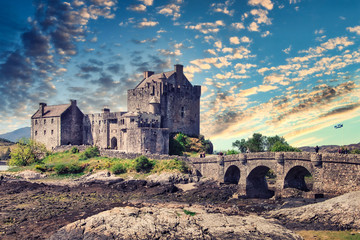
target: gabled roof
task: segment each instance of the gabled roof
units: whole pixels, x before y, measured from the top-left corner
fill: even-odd
[[[171,76],[175,74],[175,71],[169,71],[171,72],[167,72],[155,74],[150,76],[151,77],[145,78],[134,88],[141,88],[145,87],[148,82],[150,83],[154,81],[155,82],[161,82],[164,77],[165,77],[165,80],[168,80]]]
[[[33,118],[50,117],[58,117],[62,115],[71,105],[72,104],[62,104],[64,105],[59,105],[45,106],[44,109],[44,115],[41,114],[41,109],[38,109],[36,113],[32,116],[32,120]]]

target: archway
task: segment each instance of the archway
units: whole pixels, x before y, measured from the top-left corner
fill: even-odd
[[[311,173],[304,167],[300,166],[296,166],[292,168],[291,168],[286,175],[284,182],[284,188],[294,188],[298,189],[302,191],[310,191],[310,189],[312,189],[311,177]]]
[[[269,189],[268,186],[267,178],[271,177],[273,182],[274,181],[276,176],[273,171],[270,171],[270,168],[265,166],[258,166],[251,171],[246,180],[246,193],[247,197],[252,198],[270,198],[274,195],[274,191]]]
[[[117,149],[117,141],[116,137],[113,137],[111,140],[111,149]]]
[[[238,184],[240,177],[240,170],[237,166],[233,165],[231,165],[227,170],[224,177],[224,183],[233,184]]]

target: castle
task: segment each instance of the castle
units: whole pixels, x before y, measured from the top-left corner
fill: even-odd
[[[198,136],[200,129],[200,106],[201,86],[193,86],[184,75],[182,65],[176,64],[173,71],[156,74],[151,71],[145,71],[143,80],[133,89],[128,90],[127,97],[127,104],[128,112],[111,112],[109,108],[103,108],[102,113],[83,114],[77,105],[76,100],[70,100],[70,104],[48,106],[44,103],[39,103],[39,108],[31,118],[31,139],[44,144],[49,150],[61,145],[95,145],[101,148],[107,148],[116,149],[128,153],[150,153],[169,154],[169,135],[180,132],[193,136]]]

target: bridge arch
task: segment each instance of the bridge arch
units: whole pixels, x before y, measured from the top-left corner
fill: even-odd
[[[239,183],[240,177],[240,169],[236,166],[234,165],[230,165],[232,166],[229,166],[225,173],[224,178],[224,183],[237,184]]]
[[[269,172],[272,169],[268,166],[262,165],[258,166],[257,166],[251,170],[246,179],[246,193],[247,197],[252,198],[271,198],[275,193],[274,191],[269,189],[268,186],[267,176]],[[271,172],[275,174],[275,173],[276,172],[272,171]]]
[[[305,181],[305,177],[307,177],[312,176],[312,175],[308,169],[303,166],[301,166],[297,165],[297,166],[292,167],[287,173],[284,180],[284,188],[294,188],[298,189],[302,191],[310,191],[312,188],[311,184],[310,184]]]

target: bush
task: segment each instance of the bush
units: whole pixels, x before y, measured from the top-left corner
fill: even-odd
[[[17,146],[12,150],[10,154],[11,158],[9,161],[9,165],[14,166],[25,166],[30,165],[34,163],[40,163],[42,162],[42,158],[46,155],[47,151],[45,145],[36,142],[32,140],[26,139],[21,139],[17,144]]]
[[[91,158],[100,156],[100,152],[98,148],[99,147],[93,146],[95,147],[90,147],[85,150],[81,155],[79,159],[80,160],[85,160]]]
[[[80,164],[76,163],[71,163],[73,164],[69,164],[67,167],[67,172],[73,174],[79,173],[83,172],[84,169]]]
[[[71,150],[71,153],[76,154],[74,153],[79,153],[79,149],[77,147],[73,147]]]
[[[42,165],[36,165],[35,168],[37,170],[43,172],[47,171],[47,170],[46,166]]]
[[[111,167],[111,172],[114,174],[119,174],[126,173],[127,171],[126,166],[125,168],[124,164],[120,163],[117,163]]]
[[[272,152],[301,152],[301,150],[297,148],[291,146],[285,143],[279,142],[277,142],[272,146],[271,151]]]
[[[55,166],[54,165],[54,170],[57,174],[61,175],[62,174],[74,174],[83,172],[84,168],[80,164],[76,163],[72,163],[67,165],[65,164],[59,164]]]
[[[147,157],[143,156],[141,156],[135,159],[135,170],[138,172],[150,172],[154,165],[154,163],[150,161]]]
[[[197,213],[184,209],[183,208],[183,212],[187,215],[191,216],[195,216],[196,214]]]
[[[226,155],[232,155],[239,154],[239,151],[237,151],[233,149],[229,150],[227,150],[226,153]]]
[[[353,149],[353,151],[352,149],[350,153],[353,154],[360,154],[360,149]]]
[[[68,173],[68,169],[66,165],[64,164],[59,164],[55,166],[54,165],[54,170],[58,175],[59,173],[59,175]]]

